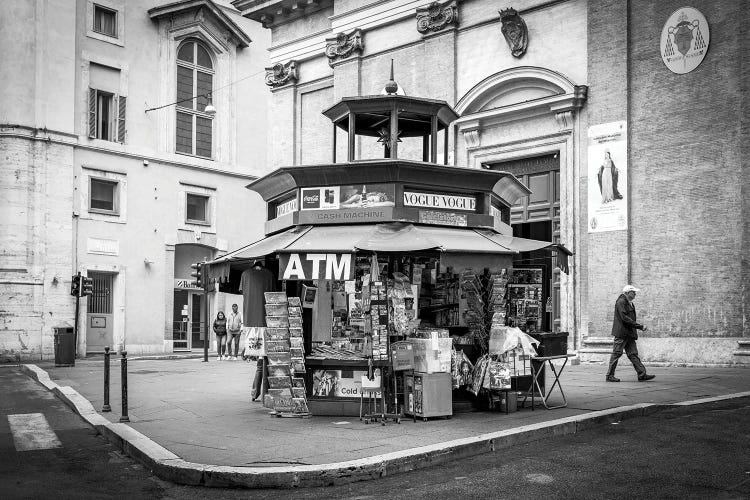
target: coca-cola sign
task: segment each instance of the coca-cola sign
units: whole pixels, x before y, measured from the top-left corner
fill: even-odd
[[[338,186],[331,187],[302,188],[301,192],[302,203],[301,210],[314,210],[337,209],[339,208],[339,193],[340,191]]]
[[[314,189],[302,189],[302,210],[312,210],[320,208],[320,188]]]

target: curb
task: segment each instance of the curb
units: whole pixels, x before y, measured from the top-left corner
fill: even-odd
[[[466,438],[344,462],[319,465],[306,465],[259,467],[220,466],[188,462],[124,423],[111,423],[97,412],[90,402],[69,386],[60,386],[51,380],[46,371],[33,364],[20,365],[22,371],[54,393],[101,434],[124,452],[147,467],[159,478],[179,484],[213,487],[256,488],[287,488],[328,486],[374,479],[444,463],[458,459],[558,436],[570,435],[598,426],[649,415],[672,406],[685,406],[750,396],[750,391],[671,404],[644,403],[598,411]]]

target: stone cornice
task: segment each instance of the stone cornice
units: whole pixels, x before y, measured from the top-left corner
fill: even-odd
[[[248,35],[220,8],[212,0],[184,0],[179,2],[169,3],[148,10],[149,17],[154,20],[180,13],[192,10],[209,12],[219,24],[225,28],[235,39],[238,46],[243,47],[247,47],[252,41]]]
[[[90,142],[107,142],[105,141],[92,141],[86,136],[82,136],[61,132],[18,125],[0,124],[0,139],[5,137],[45,142],[116,156],[134,159],[140,161],[147,160],[151,162],[183,168],[204,171],[247,180],[255,180],[257,176],[220,168],[228,164],[219,164],[215,167],[203,164],[194,164],[178,161],[171,157],[176,155],[162,156],[149,152],[140,152],[131,147],[116,143],[108,143],[112,148],[86,143]],[[217,164],[208,160],[197,160],[203,163]]]
[[[575,86],[573,92],[550,96],[482,111],[465,115],[455,121],[454,124],[460,132],[472,133],[481,127],[547,114],[554,114],[562,127],[566,127],[571,116],[584,105],[587,95],[588,86]],[[571,112],[565,115],[561,113]]]

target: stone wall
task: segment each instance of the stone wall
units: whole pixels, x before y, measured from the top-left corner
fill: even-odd
[[[72,184],[73,150],[71,146],[25,136],[33,131],[18,128],[16,137],[7,130],[0,135],[0,185],[2,189],[3,209],[0,221],[0,238],[3,242],[0,263],[0,360],[38,360],[51,357],[54,353],[53,338],[55,326],[73,326],[75,300],[70,294],[73,255],[72,228],[72,190],[64,188]]]

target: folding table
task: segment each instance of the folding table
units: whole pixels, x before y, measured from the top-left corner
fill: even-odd
[[[567,406],[567,402],[560,380],[561,376],[569,358],[575,356],[572,354],[563,354],[565,355],[543,356],[532,356],[531,361],[532,383],[527,391],[521,406],[525,406],[526,401],[531,394],[532,410],[534,410],[535,400],[535,393],[538,389],[543,404],[545,408],[550,409],[562,408]],[[546,363],[553,374],[554,380],[547,391],[541,387],[538,380],[540,374],[543,374],[545,370],[539,369],[544,367]],[[549,406],[547,402],[555,387],[557,387],[562,397],[563,402],[561,405]],[[564,360],[557,370],[553,362],[557,360]]]

